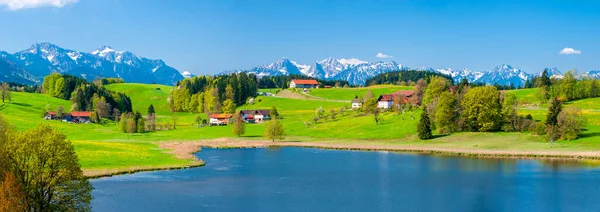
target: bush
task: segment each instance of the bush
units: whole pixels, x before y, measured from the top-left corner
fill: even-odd
[[[532,134],[537,135],[545,135],[546,133],[546,125],[544,123],[540,122],[535,122],[530,125],[529,130]]]

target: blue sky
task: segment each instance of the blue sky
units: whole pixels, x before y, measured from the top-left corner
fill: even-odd
[[[128,50],[140,56],[156,59],[160,58],[181,71],[189,71],[196,74],[212,74],[227,70],[248,68],[286,57],[305,65],[327,57],[344,58],[357,58],[370,61],[392,60],[410,67],[463,68],[479,71],[488,71],[497,65],[506,63],[528,72],[537,72],[546,67],[557,67],[562,71],[575,68],[580,72],[600,68],[600,1],[515,0],[449,1],[405,0],[387,1],[339,0],[305,0],[301,1],[241,0],[237,1],[219,0],[174,0],[31,0],[26,5],[19,0],[0,0],[0,50],[12,52],[28,48],[34,43],[47,41],[65,48],[89,52],[105,44],[119,50]],[[581,54],[558,54],[565,48],[572,48]],[[393,58],[377,58],[379,52]]]

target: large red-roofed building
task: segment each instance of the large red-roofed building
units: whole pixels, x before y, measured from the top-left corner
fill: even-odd
[[[316,88],[320,85],[319,84],[316,80],[307,80],[293,79],[290,83],[290,88]]]

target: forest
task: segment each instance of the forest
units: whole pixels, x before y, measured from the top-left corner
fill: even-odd
[[[54,97],[70,100],[73,104],[69,111],[92,111],[97,113],[97,119],[115,117],[118,111],[118,115],[123,112],[132,112],[132,103],[130,98],[126,94],[110,91],[101,86],[89,82],[82,78],[67,74],[52,73],[44,78],[42,85],[42,92]]]
[[[258,80],[256,75],[242,72],[233,74],[213,76],[197,76],[179,81],[171,92],[169,99],[169,104],[172,112],[183,112],[216,113],[233,113],[235,109],[236,105],[240,105],[244,104],[252,97],[256,96],[258,85]]]
[[[378,74],[366,80],[365,84],[368,86],[384,84],[414,85],[419,79],[426,79],[429,81],[430,77],[437,76],[447,79],[451,83],[453,82],[452,77],[447,75],[442,74],[437,72],[427,71],[408,70],[406,71],[397,71]]]

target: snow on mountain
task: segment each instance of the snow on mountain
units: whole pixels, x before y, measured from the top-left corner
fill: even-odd
[[[477,80],[483,76],[483,73],[469,70],[469,69],[454,70],[450,68],[446,68],[444,69],[438,69],[434,70],[436,71],[443,74],[451,76],[455,82],[459,82],[464,78],[466,78],[469,82],[473,82]]]
[[[525,81],[531,78],[531,75],[526,73],[520,69],[514,68],[509,65],[504,64],[502,65],[496,66],[493,70],[489,72],[485,72],[481,77],[473,82],[491,84],[506,85],[521,86],[525,84]]]
[[[11,61],[15,60],[12,55],[5,52],[0,52],[0,82],[14,82],[26,84],[34,84],[39,83],[39,79],[38,79],[33,75],[29,73],[23,69],[17,64]]]
[[[53,72],[64,73],[83,77],[90,81],[100,77],[118,77],[122,78],[127,82],[156,83],[163,84],[173,84],[184,78],[178,71],[167,65],[161,60],[155,60],[139,57],[132,53],[127,51],[118,51],[108,46],[103,46],[89,53],[76,51],[62,48],[53,44],[45,42],[32,45],[29,49],[14,53],[11,62],[18,64],[22,68],[38,78],[42,78],[47,75]]]
[[[190,78],[196,76],[187,71],[185,71],[180,74],[185,78]]]

